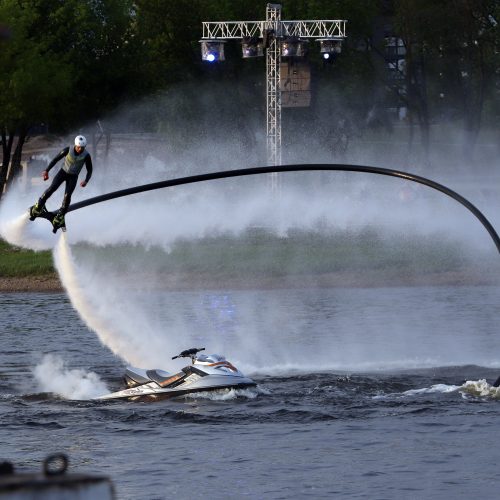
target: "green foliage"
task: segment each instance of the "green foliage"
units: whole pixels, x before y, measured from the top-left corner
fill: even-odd
[[[42,122],[50,123],[53,130],[57,131],[80,125],[117,105],[127,94],[137,72],[136,67],[130,60],[127,46],[132,44],[132,30],[130,22],[132,2],[121,0],[91,1],[61,0],[5,0],[0,3],[0,20],[12,30],[13,36],[8,42],[4,43],[0,52],[0,85],[2,89],[0,96],[0,124],[9,128],[28,127]]]
[[[47,56],[47,47],[37,42],[31,34],[34,25],[41,21],[33,10],[23,8],[23,4],[12,0],[0,3],[0,19],[6,19],[13,34],[12,38],[8,43],[4,43],[0,52],[0,86],[2,90],[0,94],[1,124],[10,129],[28,124],[55,119],[54,99],[59,99],[65,100],[69,99],[69,92],[71,85],[71,75],[65,71],[63,63]]]
[[[11,246],[4,241],[0,239],[0,277],[16,277],[49,275],[55,272],[53,266],[51,253],[49,251],[37,252],[26,250],[16,247]]]

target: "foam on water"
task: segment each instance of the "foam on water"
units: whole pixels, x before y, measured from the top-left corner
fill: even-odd
[[[183,396],[188,399],[205,399],[213,401],[225,401],[237,399],[239,398],[254,399],[261,394],[269,394],[269,392],[259,387],[254,388],[240,389],[226,389],[214,391],[199,392]]]
[[[484,378],[476,381],[467,381],[460,386],[455,385],[439,384],[433,385],[430,387],[409,390],[402,393],[405,396],[416,396],[426,394],[431,394],[440,393],[444,394],[456,392],[460,392],[462,395],[466,395],[480,397],[486,397],[494,399],[500,399],[500,387],[495,387],[487,382]]]
[[[450,385],[442,384],[437,384],[427,388],[415,389],[406,391],[402,394],[406,396],[411,396],[424,394],[443,393],[447,393],[454,392],[460,389],[461,386]]]
[[[474,381],[467,381],[461,386],[460,391],[465,395],[470,395],[480,397],[486,397],[494,399],[500,399],[500,387],[495,387],[489,384],[485,379]]]
[[[62,358],[54,355],[49,354],[44,356],[41,362],[33,369],[33,373],[41,391],[54,393],[63,398],[73,400],[90,400],[110,392],[107,386],[99,377],[95,372],[88,372],[81,369],[67,369]]]

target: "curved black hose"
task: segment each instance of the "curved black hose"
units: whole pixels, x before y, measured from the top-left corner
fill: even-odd
[[[284,172],[311,171],[342,171],[370,173],[400,178],[422,184],[437,190],[451,197],[463,205],[475,215],[487,230],[500,253],[500,238],[488,219],[469,201],[454,191],[443,185],[426,178],[409,173],[401,171],[377,167],[342,164],[298,164],[294,165],[269,166],[214,172],[173,179],[142,185],[113,192],[98,196],[70,205],[67,213],[88,206],[117,198],[148,191],[169,187],[226,178]]]

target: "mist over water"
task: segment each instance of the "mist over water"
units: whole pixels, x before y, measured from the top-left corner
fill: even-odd
[[[486,231],[473,215],[455,201],[429,188],[421,186],[410,186],[398,179],[387,179],[372,175],[351,174],[348,181],[342,176],[336,183],[333,178],[342,173],[328,173],[329,181],[326,185],[305,184],[300,188],[301,181],[313,179],[317,184],[326,173],[307,173],[299,174],[281,174],[285,185],[279,199],[271,196],[264,176],[223,180],[160,190],[113,200],[67,214],[70,243],[85,242],[97,245],[138,244],[145,246],[159,245],[167,249],[177,238],[198,238],[208,234],[228,232],[239,234],[251,227],[263,227],[285,236],[288,230],[298,228],[319,230],[328,229],[351,231],[370,228],[385,238],[399,240],[409,236],[432,236],[438,246],[443,240],[453,239],[469,257],[479,250],[488,253],[494,248]],[[27,209],[37,198],[41,190],[32,188],[25,194],[13,188],[5,197],[0,208],[0,234],[11,243],[35,249],[53,248],[56,238],[48,230],[47,221],[38,220],[25,227]],[[496,227],[497,207],[490,203],[476,204]],[[84,188],[75,192],[73,202],[102,193],[98,185],[94,189]],[[57,209],[60,193],[56,193],[48,202],[49,211]],[[407,189],[411,189],[411,199],[404,199]],[[110,192],[124,185],[109,186]]]
[[[454,344],[451,332],[437,333],[435,345],[421,345],[421,328],[416,320],[429,311],[418,311],[413,318],[410,306],[393,309],[382,300],[370,310],[335,311],[335,294],[329,297],[336,319],[331,332],[313,332],[290,313],[301,294],[291,294],[288,304],[268,291],[239,298],[237,288],[252,288],[252,266],[270,279],[278,266],[282,283],[307,283],[307,275],[320,276],[313,241],[344,242],[343,255],[333,252],[327,263],[327,273],[347,273],[360,279],[378,271],[378,286],[385,287],[384,277],[410,276],[425,282],[425,275],[468,270],[478,276],[500,276],[500,267],[495,246],[478,220],[457,202],[429,188],[412,183],[367,174],[307,173],[281,174],[282,189],[279,196],[270,195],[267,176],[238,178],[160,190],[106,202],[67,214],[68,233],[53,235],[46,220],[28,221],[26,212],[47,186],[29,186],[24,192],[16,184],[7,194],[0,207],[0,235],[11,243],[36,250],[53,249],[56,268],[72,304],[86,324],[111,351],[130,364],[168,368],[165,361],[182,349],[203,342],[210,351],[231,352],[231,359],[246,370],[273,372],[298,370],[395,368],[475,361],[496,362],[474,348],[469,358]],[[227,134],[225,138],[205,136],[185,148],[144,140],[129,144],[118,141],[108,159],[96,162],[95,175],[86,189],[76,188],[72,202],[118,189],[184,175],[263,164],[255,146],[260,139],[257,122],[246,126],[254,139],[247,145]],[[386,160],[355,147],[342,161],[406,170],[437,180],[469,197],[497,228],[500,224],[498,201],[484,194],[489,182],[470,181],[465,167],[452,172],[447,168],[426,172],[388,154]],[[208,290],[200,288],[201,305],[214,300],[214,318],[201,307],[190,311],[178,294],[172,302],[170,290],[185,288],[187,277],[207,273]],[[317,162],[333,163],[332,156],[313,143],[295,156]],[[254,245],[253,262],[241,248],[253,245],[249,233],[263,231],[276,244],[263,248],[260,240]],[[224,272],[224,266],[231,268],[239,280],[220,284],[230,294],[211,289]],[[356,331],[347,331],[343,315],[361,315]],[[286,261],[279,252],[281,243],[293,240],[294,250]],[[431,309],[439,325],[445,324],[446,304]],[[48,210],[57,209],[63,194],[58,190],[48,202]],[[289,331],[296,332],[295,344],[286,343]],[[177,256],[184,248],[186,262]],[[286,158],[294,159],[292,146]],[[231,129],[229,120],[222,129]]]
[[[210,351],[226,353],[245,372],[276,374],[338,370],[390,370],[476,363],[485,366],[499,366],[500,358],[483,343],[478,344],[474,338],[474,329],[489,330],[494,317],[486,316],[480,323],[458,304],[467,303],[468,288],[455,290],[429,287],[403,288],[387,302],[384,289],[319,289],[316,293],[304,295],[300,289],[291,289],[285,294],[280,290],[252,290],[210,289],[193,292],[175,292],[162,288],[163,274],[157,276],[142,272],[137,261],[147,260],[153,271],[160,268],[162,254],[139,247],[131,254],[129,250],[76,245],[74,254],[62,234],[55,252],[55,264],[72,304],[89,328],[96,332],[100,340],[122,359],[137,366],[176,369],[171,356],[190,346],[204,346]],[[311,309],[322,303],[316,319],[312,311],[304,319],[294,311],[309,310],[304,300],[311,300]],[[486,290],[482,301],[494,301]]]

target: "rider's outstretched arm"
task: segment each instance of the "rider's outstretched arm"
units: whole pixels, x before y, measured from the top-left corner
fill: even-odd
[[[49,172],[52,167],[59,161],[67,155],[69,151],[69,147],[67,147],[62,150],[61,151],[57,156],[53,158],[45,170],[48,172]]]
[[[87,172],[85,179],[85,183],[88,183],[92,175],[93,169],[93,167],[91,157],[89,153],[85,159],[85,165]]]

